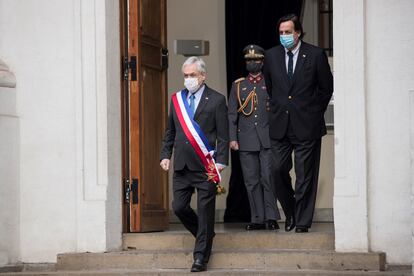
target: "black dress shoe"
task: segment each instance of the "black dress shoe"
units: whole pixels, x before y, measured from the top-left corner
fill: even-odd
[[[296,225],[295,218],[294,216],[287,216],[285,222],[285,231],[288,232],[294,229]]]
[[[307,233],[308,232],[308,228],[306,227],[296,227],[295,232],[298,233]]]
[[[199,272],[206,271],[206,268],[207,264],[202,261],[204,260],[200,259],[196,259],[193,263],[191,268],[191,272]]]
[[[245,229],[249,231],[252,230],[262,230],[266,229],[266,226],[263,222],[262,224],[258,223],[251,223],[247,225],[246,225]]]
[[[270,230],[279,230],[280,228],[277,222],[278,221],[272,220],[268,220],[267,223],[267,229]]]

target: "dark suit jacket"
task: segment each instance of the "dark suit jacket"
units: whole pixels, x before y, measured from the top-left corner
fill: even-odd
[[[286,53],[283,47],[279,45],[266,51],[264,66],[264,71],[266,83],[271,99],[271,111],[269,119],[270,135],[271,139],[282,139],[286,133],[289,120],[292,128],[296,136],[301,140],[311,140],[318,139],[327,133],[324,118],[324,113],[331,98],[333,91],[333,78],[327,58],[323,49],[309,44],[302,41],[292,81],[288,79],[285,58]]]
[[[199,125],[211,146],[216,149],[216,162],[224,165],[228,165],[228,159],[229,151],[227,111],[226,100],[224,96],[206,85],[194,116],[195,120]],[[174,171],[182,170],[185,166],[192,171],[203,171],[205,170],[202,162],[189,142],[181,126],[176,114],[172,101],[171,100],[170,110],[167,127],[165,133],[163,141],[163,145],[161,150],[160,159],[170,159],[174,148]]]

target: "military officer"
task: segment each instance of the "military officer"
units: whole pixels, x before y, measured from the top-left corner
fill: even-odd
[[[277,221],[280,217],[276,203],[275,192],[270,180],[271,176],[271,147],[269,135],[268,114],[270,110],[269,101],[270,100],[266,89],[264,78],[261,72],[264,60],[264,50],[260,47],[256,45],[248,45],[243,51],[246,64],[246,68],[249,73],[247,77],[238,79],[233,84],[230,93],[228,111],[230,144],[230,148],[239,151],[241,165],[249,200],[251,212],[251,222],[246,226],[246,230],[259,230],[263,229],[278,230],[279,228]]]

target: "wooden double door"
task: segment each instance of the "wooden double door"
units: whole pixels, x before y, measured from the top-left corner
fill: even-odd
[[[166,0],[120,0],[121,22],[122,81],[123,85],[122,90],[123,178],[124,201],[123,208],[123,224],[124,232],[142,232],[167,230],[169,222],[168,174],[159,167],[159,156],[167,115],[167,78],[168,56],[166,34]]]

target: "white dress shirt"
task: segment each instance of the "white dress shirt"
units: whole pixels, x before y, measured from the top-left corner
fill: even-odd
[[[301,41],[299,41],[298,45],[292,50],[291,51],[293,54],[293,74],[295,71],[296,63],[298,58],[299,50],[301,45]],[[285,56],[286,70],[287,73],[288,69],[288,62],[289,58],[288,54],[287,54],[289,50],[285,48]]]
[[[193,95],[195,96],[194,101],[194,112],[195,112],[197,108],[202,96],[205,89],[205,84],[203,84],[197,91],[193,93],[189,92],[187,95],[187,101],[189,105],[190,103],[190,96]]]

